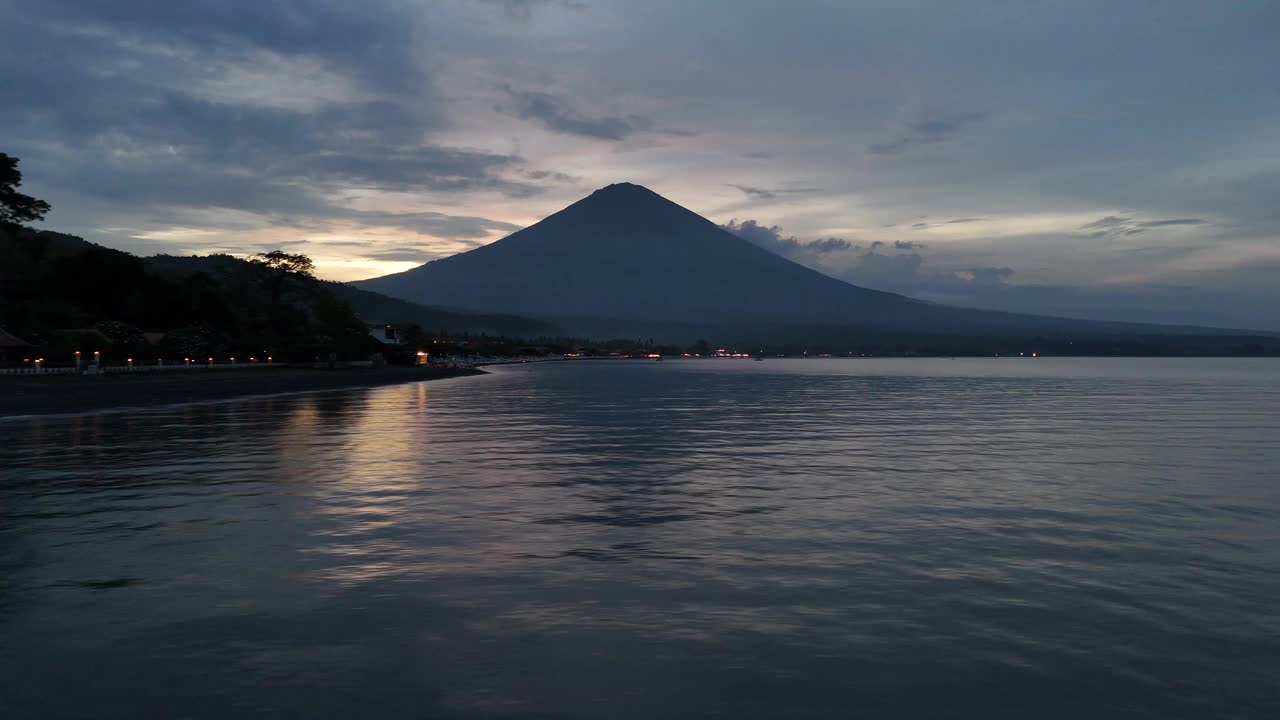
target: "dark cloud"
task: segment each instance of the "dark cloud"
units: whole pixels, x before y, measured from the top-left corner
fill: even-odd
[[[834,237],[807,241],[802,241],[794,237],[784,237],[780,226],[764,226],[753,220],[738,221],[734,219],[721,227],[727,231],[768,250],[792,259],[858,249],[857,245],[848,240]]]
[[[799,240],[793,237],[783,237],[779,226],[764,226],[753,220],[749,219],[740,222],[733,218],[730,222],[721,226],[725,230],[745,240],[776,253],[789,257],[800,249],[802,244]]]
[[[1103,230],[1112,228],[1130,223],[1130,218],[1122,216],[1117,216],[1112,215],[1106,216],[1082,226],[1081,230]]]
[[[32,17],[58,25],[52,30],[81,38],[97,36],[137,46],[155,44],[169,50],[200,51],[215,59],[243,56],[246,51],[263,50],[287,56],[310,56],[356,76],[374,87],[403,91],[418,91],[425,77],[414,61],[416,21],[411,7],[395,0],[370,0],[356,4],[339,0],[295,0],[263,3],[250,0],[126,0],[119,2],[97,2],[93,0],[43,0]]]
[[[842,238],[830,237],[832,238],[819,239],[811,241],[802,246],[816,253],[826,253],[853,250],[856,246],[848,240]]]
[[[580,178],[563,172],[539,170],[526,170],[522,174],[526,179],[537,181],[547,181],[559,183],[573,183],[578,182]]]
[[[774,191],[748,186],[731,184],[728,186],[739,190],[749,197],[756,199],[772,199],[776,197],[776,192]]]
[[[585,10],[586,4],[577,0],[475,0],[481,4],[501,9],[506,16],[523,20],[529,20],[533,18],[535,11],[554,7],[573,10]]]
[[[4,13],[15,20],[0,51],[0,85],[11,87],[23,102],[0,104],[0,131],[7,139],[5,150],[20,155],[47,185],[75,195],[74,202],[54,204],[74,212],[90,198],[143,217],[141,225],[192,225],[184,213],[218,208],[258,214],[275,225],[322,224],[326,221],[388,222],[386,218],[352,211],[337,197],[356,189],[450,193],[492,191],[518,197],[534,194],[554,175],[525,170],[522,157],[430,143],[430,135],[448,126],[433,80],[417,57],[416,13],[403,3],[376,0],[356,6],[335,0],[298,0],[286,4],[227,0],[174,3],[146,0],[112,3],[51,0],[23,13]],[[483,237],[507,224],[421,212],[395,221],[444,237]],[[293,80],[307,88],[296,95]]]
[[[426,262],[438,258],[437,254],[415,248],[391,248],[388,249],[362,253],[361,257],[369,260],[401,262]]]
[[[650,119],[638,115],[593,117],[580,112],[568,99],[547,93],[531,91],[518,91],[508,86],[504,89],[509,100],[507,104],[496,106],[498,111],[526,120],[535,122],[552,131],[596,139],[615,141],[622,140],[636,133],[651,130],[654,126]]]
[[[820,192],[820,188],[810,188],[806,187],[794,188],[785,188],[771,189],[735,184],[732,183],[727,186],[737,189],[752,199],[761,200],[771,200],[776,199],[781,196],[809,194],[813,193]]]
[[[871,250],[857,256],[855,264],[845,269],[839,276],[855,284],[876,289],[891,289],[901,292],[917,283],[920,276],[923,259],[918,253],[887,254]]]
[[[1183,226],[1202,225],[1207,224],[1206,220],[1195,218],[1183,218],[1179,219],[1171,219],[1141,222],[1137,224],[1141,227],[1148,228],[1174,226]]]
[[[993,293],[1007,287],[1007,280],[1015,273],[1011,267],[970,267],[953,271],[933,270],[928,267],[921,251],[928,249],[926,244],[913,241],[873,241],[865,247],[840,238],[806,241],[784,235],[781,227],[762,225],[753,220],[733,221],[721,227],[756,244],[820,271],[856,285],[924,298],[968,296],[979,291]]]
[[[509,233],[520,229],[520,225],[479,217],[450,215],[436,212],[406,212],[402,213],[363,211],[350,211],[341,215],[342,218],[353,220],[363,225],[395,227],[442,238],[460,240],[474,240],[488,237],[496,232]]]
[[[986,218],[974,217],[968,217],[966,218],[960,218],[944,221],[944,224],[958,224],[980,222]]]
[[[932,270],[920,252],[925,247],[919,244],[895,242],[892,246],[877,241],[867,250],[852,257],[850,262],[838,266],[826,267],[818,264],[815,268],[856,285],[903,294],[923,299],[971,304],[965,300],[980,292],[990,297],[999,297],[1001,292],[1010,287],[1006,282],[1015,272],[1010,267],[970,267],[957,270]],[[884,248],[892,248],[895,252],[884,252]],[[1015,307],[1002,307],[1007,310],[1019,310]]]
[[[905,124],[903,131],[897,138],[889,142],[873,143],[867,146],[867,151],[872,154],[883,155],[900,153],[917,146],[938,143],[949,139],[971,126],[988,118],[990,114],[986,112],[940,112],[920,118]]]
[[[1179,218],[1144,221],[1136,221],[1128,216],[1108,215],[1080,227],[1088,237],[1096,239],[1113,239],[1137,235],[1154,228],[1180,227],[1206,225],[1208,221],[1197,218]]]

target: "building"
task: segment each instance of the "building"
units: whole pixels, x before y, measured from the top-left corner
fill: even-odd
[[[379,324],[367,324],[368,334],[379,342],[388,345],[400,345],[399,333],[395,327],[389,324]]]

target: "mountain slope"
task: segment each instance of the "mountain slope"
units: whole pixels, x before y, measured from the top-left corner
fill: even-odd
[[[528,338],[555,336],[561,331],[549,322],[508,314],[483,314],[422,305],[341,283],[324,281],[323,285],[336,296],[349,304],[355,313],[365,321],[401,324],[413,323],[430,332],[446,335],[482,334]]]
[[[397,274],[354,283],[360,287],[417,302],[488,312],[514,313],[551,320],[568,329],[599,327],[606,318],[616,328],[679,325],[689,332],[698,327],[741,328],[835,327],[885,333],[950,334],[1022,334],[1047,332],[1171,332],[1173,328],[1090,322],[947,307],[854,286],[778,256],[723,230],[714,223],[638,185],[623,183],[606,187],[531,226],[494,243]]]

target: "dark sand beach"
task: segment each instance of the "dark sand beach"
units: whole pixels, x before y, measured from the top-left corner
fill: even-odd
[[[467,368],[396,367],[324,369],[282,367],[227,370],[199,370],[157,373],[116,373],[94,376],[56,375],[0,377],[0,417],[76,413],[122,408],[137,408],[191,402],[222,400],[245,396],[377,386],[482,374],[482,370]]]

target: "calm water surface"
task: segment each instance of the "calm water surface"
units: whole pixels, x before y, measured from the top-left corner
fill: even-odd
[[[607,718],[1003,717],[1280,718],[1280,362],[1269,360],[1041,360],[582,362],[509,367],[482,378],[134,412],[0,423],[0,718]]]

